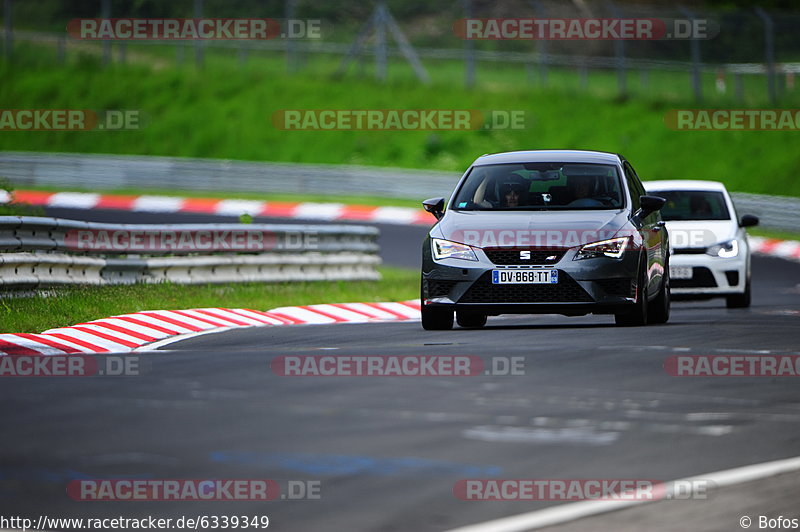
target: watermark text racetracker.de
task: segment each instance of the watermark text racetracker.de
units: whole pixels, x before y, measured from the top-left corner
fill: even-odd
[[[0,528],[25,531],[32,530],[78,530],[82,529],[97,530],[121,530],[136,529],[159,530],[180,530],[184,529],[195,530],[218,529],[264,529],[269,527],[270,521],[268,515],[251,515],[247,514],[223,515],[198,515],[163,518],[150,515],[142,517],[125,517],[121,516],[97,518],[67,518],[39,515],[37,519],[26,518],[17,516],[0,516]]]
[[[719,24],[714,21],[706,19],[627,18],[462,18],[453,23],[453,32],[457,37],[467,40],[664,40],[711,39],[719,33]]]
[[[140,110],[102,110],[80,109],[0,109],[0,131],[124,131],[139,130],[144,127],[146,118]]]
[[[664,123],[670,129],[678,131],[800,131],[800,109],[673,109],[666,112],[664,116]]]
[[[491,130],[514,130],[527,129],[527,119],[525,110],[497,110],[485,111],[473,109],[281,109],[272,114],[272,124],[278,130],[329,131],[337,130],[380,131],[452,130],[465,131],[482,129]]]
[[[142,372],[143,368],[139,357],[134,355],[97,355],[74,354],[70,355],[16,355],[0,356],[0,377],[75,377],[98,376],[139,376]]]
[[[607,478],[581,479],[525,478],[521,479],[460,479],[453,485],[453,493],[456,498],[467,501],[579,501],[592,500],[615,501],[641,501],[706,499],[709,490],[716,486],[711,481],[700,479],[665,482],[649,479],[629,479]]]
[[[67,495],[72,499],[78,501],[262,501],[287,500],[320,500],[322,496],[322,480],[292,479],[278,481],[271,479],[80,479],[70,481],[66,489]]]
[[[518,376],[525,375],[525,358],[520,356],[492,356],[487,363],[481,357],[473,355],[342,355],[331,356],[325,355],[289,355],[275,357],[270,364],[271,370],[279,376],[294,377],[459,377],[492,376]]]
[[[323,24],[321,19],[228,18],[86,18],[70,20],[67,26],[67,33],[72,39],[87,40],[263,40],[280,38],[289,39],[318,39],[322,37]]]
[[[663,365],[664,369],[669,375],[677,377],[800,377],[800,355],[674,355],[666,358]]]
[[[319,248],[319,234],[308,230],[290,230],[279,232],[249,228],[235,229],[185,229],[142,228],[138,229],[78,229],[66,231],[64,244],[71,250],[102,252],[193,252],[197,251],[212,252],[249,252],[271,250],[313,250]]]

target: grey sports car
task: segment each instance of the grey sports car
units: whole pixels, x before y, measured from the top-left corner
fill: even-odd
[[[426,199],[422,205],[438,219],[423,243],[421,276],[422,326],[428,330],[452,329],[454,313],[461,327],[483,327],[488,316],[511,313],[554,313],[566,315],[613,314],[618,325],[641,325],[667,322],[670,308],[669,255],[668,235],[659,212],[665,199],[648,195],[630,163],[620,155],[593,151],[549,150],[508,152],[479,157],[462,176],[445,210],[445,198]]]

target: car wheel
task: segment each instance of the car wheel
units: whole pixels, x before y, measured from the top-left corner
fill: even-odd
[[[487,320],[487,316],[482,314],[462,312],[456,312],[456,320],[459,326],[465,328],[480,328],[486,325]]]
[[[645,281],[646,277],[645,272],[645,264],[643,263],[640,270],[637,282],[637,301],[630,309],[615,314],[615,323],[619,326],[639,326],[646,325],[648,321],[648,306]]]
[[[744,293],[740,294],[732,295],[726,297],[726,304],[727,308],[748,308],[751,304],[751,283],[748,275],[746,282]]]
[[[658,296],[649,304],[648,313],[648,323],[655,324],[662,324],[667,322],[670,316],[671,294],[668,261],[665,266],[665,270],[662,282],[661,290]]]
[[[436,308],[430,308],[423,306],[421,308],[421,320],[423,329],[428,330],[452,330],[454,313],[452,310]]]

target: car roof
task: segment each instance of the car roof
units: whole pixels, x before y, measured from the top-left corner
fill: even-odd
[[[723,183],[715,181],[699,180],[660,180],[656,181],[645,181],[643,183],[647,191],[670,190],[686,190],[709,191],[726,191],[726,187]]]
[[[474,161],[473,166],[493,164],[537,162],[560,162],[583,163],[610,163],[619,164],[622,158],[617,154],[605,152],[582,150],[525,150],[483,155]]]

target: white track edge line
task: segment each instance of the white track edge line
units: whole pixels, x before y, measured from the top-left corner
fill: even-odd
[[[562,524],[586,517],[598,515],[624,509],[635,505],[656,503],[661,501],[636,500],[634,501],[581,501],[544,509],[449,530],[448,532],[522,532]],[[800,456],[786,459],[759,463],[671,481],[681,483],[702,480],[709,481],[717,488],[734,485],[800,470]]]

